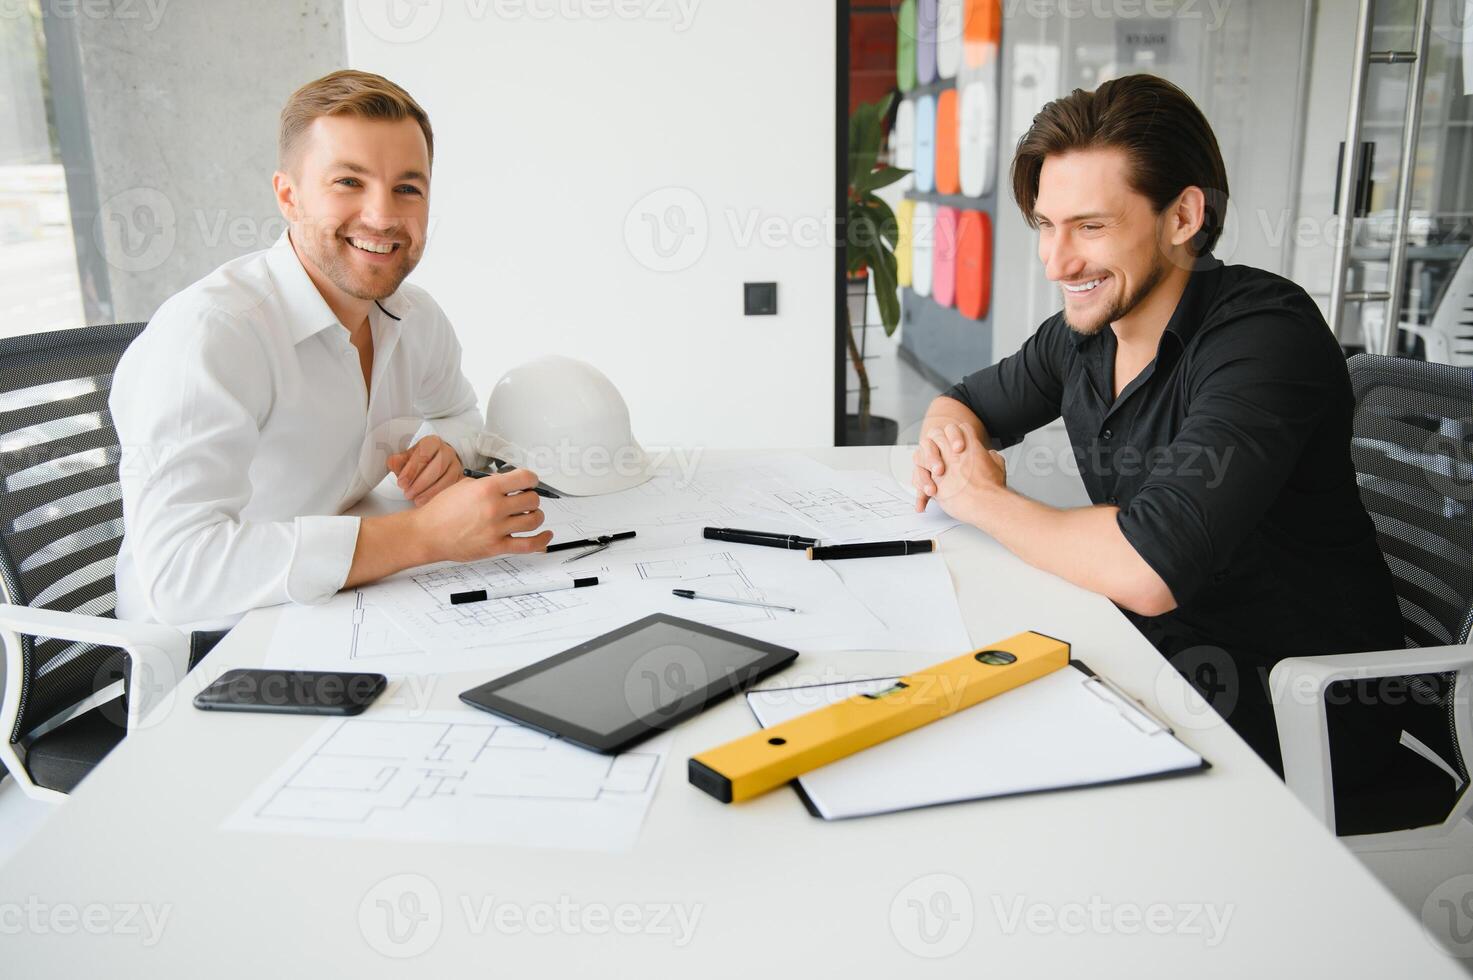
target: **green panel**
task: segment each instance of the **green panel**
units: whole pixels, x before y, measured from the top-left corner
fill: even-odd
[[[899,89],[903,92],[907,92],[914,88],[916,83],[916,0],[903,0],[898,8],[897,81]]]

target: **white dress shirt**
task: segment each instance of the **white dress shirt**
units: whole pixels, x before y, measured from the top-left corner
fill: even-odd
[[[360,519],[341,515],[387,475],[387,457],[432,430],[470,461],[481,420],[474,391],[461,370],[461,348],[444,313],[423,289],[406,284],[369,313],[374,347],[370,390],[366,398],[359,354],[283,235],[274,247],[235,259],[166,301],[120,360],[109,403],[122,448],[120,471],[125,530],[116,569],[118,618],[169,623],[186,629],[227,627],[250,609],[284,602],[323,603],[344,585],[354,554]]]

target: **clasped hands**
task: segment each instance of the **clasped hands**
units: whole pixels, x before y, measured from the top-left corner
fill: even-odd
[[[1006,488],[1006,462],[1000,452],[985,447],[977,432],[959,423],[950,422],[924,429],[913,457],[914,466],[912,484],[917,493],[916,512],[924,511],[933,497],[951,517],[976,524],[979,510],[988,493]]]

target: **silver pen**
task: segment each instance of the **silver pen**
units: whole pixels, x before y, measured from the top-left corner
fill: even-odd
[[[1168,734],[1174,735],[1174,730],[1166,721],[1145,705],[1143,701],[1132,696],[1117,684],[1102,675],[1096,674],[1086,680],[1092,680],[1113,693],[1130,707],[1134,709],[1156,724]]]
[[[698,599],[765,608],[795,612],[799,611],[795,608],[753,600],[748,600],[724,597],[698,593],[693,590],[681,589],[673,589],[673,594],[678,597],[690,599]]]

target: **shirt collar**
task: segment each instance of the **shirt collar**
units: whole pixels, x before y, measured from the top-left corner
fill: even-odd
[[[1211,253],[1207,253],[1197,259],[1186,286],[1166,329],[1166,333],[1174,335],[1184,349],[1200,327],[1209,310],[1211,302],[1216,293],[1223,263],[1215,258]]]
[[[289,232],[284,231],[273,247],[268,250],[266,258],[267,265],[287,313],[287,327],[293,343],[297,344],[330,326],[342,327],[340,322],[306,272],[289,239]]]
[[[337,317],[307,273],[290,241],[289,231],[284,231],[273,247],[267,250],[266,261],[271,275],[286,308],[288,321],[287,325],[293,344],[297,344],[329,327],[344,329]],[[381,331],[397,340],[399,320],[401,316],[398,291],[370,308],[369,315],[377,343]]]

